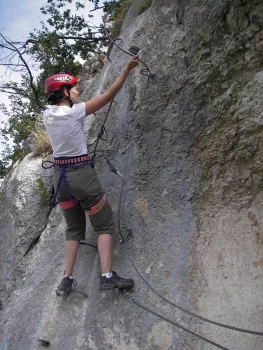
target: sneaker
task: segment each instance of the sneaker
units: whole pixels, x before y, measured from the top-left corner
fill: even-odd
[[[133,286],[134,282],[132,279],[126,279],[119,276],[118,276],[116,272],[112,271],[112,277],[110,278],[105,277],[107,276],[101,276],[100,279],[100,290],[108,290],[116,288],[121,289],[119,290],[129,289]]]
[[[57,296],[60,296],[64,294],[68,294],[71,290],[72,286],[73,283],[76,287],[77,283],[74,279],[70,279],[69,277],[65,276],[60,283],[57,288],[56,291]]]

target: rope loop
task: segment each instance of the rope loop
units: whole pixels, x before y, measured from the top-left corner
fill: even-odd
[[[43,169],[49,169],[53,167],[54,167],[54,163],[51,161],[45,160],[47,161],[43,161],[41,165]],[[49,163],[52,165],[46,166],[45,166],[45,163]]]

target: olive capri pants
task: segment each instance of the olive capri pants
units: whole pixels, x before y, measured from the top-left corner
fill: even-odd
[[[65,171],[66,186],[63,178],[57,195],[57,199],[62,209],[67,225],[66,236],[66,241],[76,241],[85,240],[86,222],[86,218],[85,211],[89,216],[90,221],[94,231],[98,234],[113,234],[114,228],[113,213],[99,180],[93,167],[89,164],[79,166],[66,168]],[[54,186],[56,191],[60,179],[62,168],[57,166],[56,165],[54,173]]]

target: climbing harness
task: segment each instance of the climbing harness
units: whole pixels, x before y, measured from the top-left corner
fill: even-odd
[[[88,164],[92,164],[92,158],[88,155],[81,155],[83,156],[78,156],[71,158],[62,158],[64,159],[56,158],[55,157],[54,162],[46,161],[42,163],[42,167],[45,169],[52,167],[52,166],[61,168],[61,172],[57,187],[53,198],[52,205],[52,209],[58,204],[63,209],[69,209],[73,207],[78,207],[78,200],[72,197],[66,179],[66,169],[69,167],[76,167]],[[106,193],[104,193],[101,199],[94,205],[88,209],[85,210],[88,215],[92,216],[98,213],[102,209],[106,202]],[[56,200],[59,191],[62,183],[62,180],[65,188],[69,198],[69,200],[67,201],[60,202]],[[47,167],[44,165],[46,162],[53,163],[51,166]]]
[[[58,184],[52,201],[52,208],[53,208],[58,204],[64,209],[68,209],[74,206],[77,206],[78,201],[74,198],[72,196],[68,187],[66,179],[66,168],[72,167],[76,167],[92,163],[92,158],[88,155],[83,155],[81,156],[71,157],[61,159],[59,158],[55,158],[53,162],[51,161],[46,161],[42,162],[42,168],[47,169],[48,169],[52,167],[58,167],[62,169]],[[64,184],[64,185],[70,200],[65,202],[58,202],[57,200],[57,196],[63,180]],[[49,163],[52,165],[48,166],[45,166],[45,163]]]
[[[75,167],[83,165],[90,164],[92,165],[92,158],[88,155],[84,155],[80,157],[65,158],[63,159],[54,159],[54,162],[50,161],[46,160],[47,161],[42,162],[42,168],[45,169],[49,169],[53,167],[61,167],[62,169],[60,177],[57,188],[53,197],[52,204],[52,208],[54,208],[58,203],[63,209],[67,209],[70,207],[76,206],[78,205],[78,201],[71,196],[67,183],[66,178],[66,168],[71,167]],[[61,185],[62,181],[64,181],[64,185],[69,196],[70,200],[66,202],[60,202],[60,203],[56,200],[57,198],[58,192]],[[81,245],[86,245],[98,250],[98,246],[88,243],[84,242],[80,242]],[[96,204],[96,207],[99,203],[101,206],[100,200],[100,202]],[[94,211],[93,207],[89,209]],[[45,163],[49,164],[51,165],[46,165]]]

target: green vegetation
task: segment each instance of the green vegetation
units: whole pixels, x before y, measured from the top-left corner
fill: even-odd
[[[44,181],[40,178],[36,180],[37,185],[38,183],[40,196],[43,200],[47,201],[45,200],[50,200],[50,195],[46,186],[45,185]]]
[[[94,3],[94,10],[102,6],[104,12],[103,23],[98,27],[93,26],[78,13],[85,8],[85,0],[78,1],[66,0],[47,0],[46,5],[39,8],[45,19],[41,23],[41,29],[31,31],[25,42],[12,41],[0,31],[0,47],[6,55],[0,56],[0,63],[6,66],[10,73],[13,71],[21,73],[21,81],[17,82],[6,79],[2,79],[9,81],[0,84],[0,92],[9,93],[10,106],[8,110],[4,104],[0,105],[0,109],[9,120],[0,126],[0,131],[4,138],[5,149],[0,155],[0,178],[5,176],[16,161],[22,158],[31,151],[27,146],[27,140],[30,135],[37,135],[37,139],[41,145],[36,143],[35,154],[49,153],[51,149],[43,134],[39,134],[36,126],[42,117],[42,112],[46,103],[46,96],[43,90],[45,77],[61,72],[67,72],[78,76],[83,66],[74,58],[78,56],[85,60],[94,54],[103,52],[109,42],[108,36],[115,38],[119,34],[123,20],[132,0],[114,0],[110,1],[88,0]],[[72,10],[68,9],[67,5],[72,3],[76,7]]]
[[[153,0],[143,0],[140,6],[139,13],[141,14],[147,10],[147,9],[151,7]]]
[[[117,38],[121,31],[121,27],[126,14],[132,2],[132,0],[119,0],[121,1],[116,1],[108,2],[104,3],[104,11],[107,13],[110,25],[109,26],[109,32],[112,39]]]
[[[52,153],[52,147],[48,136],[45,130],[38,129],[35,131],[33,131],[33,153],[34,155],[39,156],[47,155]]]

